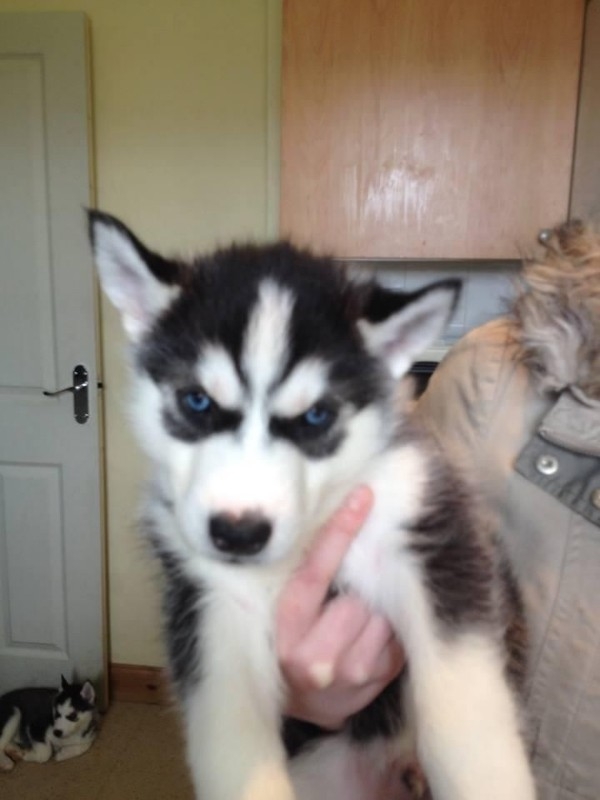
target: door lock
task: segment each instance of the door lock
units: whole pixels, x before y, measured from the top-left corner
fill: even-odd
[[[89,375],[87,369],[82,365],[77,365],[73,370],[73,385],[54,392],[43,391],[43,394],[48,397],[56,397],[68,392],[73,393],[73,411],[75,419],[78,423],[83,424],[89,419],[89,401],[88,397],[89,383]]]

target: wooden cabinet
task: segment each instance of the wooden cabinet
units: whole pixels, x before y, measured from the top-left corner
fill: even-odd
[[[350,258],[516,258],[529,246],[536,231],[564,218],[568,210],[585,0],[289,0],[284,0],[282,98],[281,229],[297,241]]]

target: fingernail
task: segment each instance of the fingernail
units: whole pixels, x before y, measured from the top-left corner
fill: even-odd
[[[333,681],[333,665],[329,662],[317,662],[310,667],[309,673],[317,688],[324,689],[331,685]]]

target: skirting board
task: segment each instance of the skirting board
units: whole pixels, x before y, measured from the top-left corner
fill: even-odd
[[[168,705],[172,702],[172,696],[164,670],[156,667],[115,663],[110,663],[110,696],[112,701],[136,702],[140,703]]]

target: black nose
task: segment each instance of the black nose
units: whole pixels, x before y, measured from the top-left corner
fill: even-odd
[[[257,554],[264,548],[271,535],[272,527],[269,520],[259,515],[247,514],[237,517],[224,514],[211,516],[209,523],[209,530],[210,536],[216,548],[223,553],[236,556],[245,556]]]
[[[55,729],[54,729],[53,733],[55,737],[59,738],[62,737],[63,734],[61,730]]]

